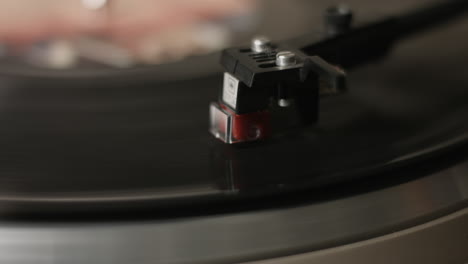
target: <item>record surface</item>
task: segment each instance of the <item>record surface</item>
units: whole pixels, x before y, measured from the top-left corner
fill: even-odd
[[[118,72],[98,76],[30,77],[4,72],[0,77],[0,214],[6,216],[26,214],[67,214],[126,213],[132,210],[164,214],[166,208],[198,208],[215,204],[219,206],[228,201],[254,201],[263,197],[274,197],[281,200],[282,195],[356,181],[386,177],[384,172],[392,169],[419,170],[426,159],[435,160],[465,144],[468,134],[468,75],[467,24],[466,19],[452,25],[397,45],[386,60],[358,69],[349,74],[349,90],[348,94],[322,99],[319,123],[314,127],[277,136],[268,142],[238,146],[225,145],[208,134],[208,104],[215,99],[222,81],[221,72],[164,81],[154,77],[183,70],[191,63],[216,69],[214,58],[199,58],[162,68]]]

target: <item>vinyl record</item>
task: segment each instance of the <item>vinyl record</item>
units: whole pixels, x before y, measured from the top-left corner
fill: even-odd
[[[468,77],[466,63],[468,56],[465,20],[447,29],[441,29],[400,44],[385,60],[349,72],[349,92],[343,95],[321,99],[320,123],[312,127],[280,134],[265,142],[235,146],[223,144],[208,133],[208,106],[216,97],[222,81],[221,71],[216,61],[217,55],[199,57],[168,65],[124,70],[104,70],[88,74],[62,73],[56,76],[45,72],[3,70],[0,76],[0,204],[2,216],[61,214],[86,217],[104,214],[125,214],[130,211],[158,214],[169,208],[185,208],[189,211],[222,206],[224,202],[246,201],[250,204],[266,199],[284,200],[292,192],[314,190],[356,182],[362,183],[376,178],[385,183],[386,172],[399,169],[402,174],[427,168],[428,162],[463,147],[468,135]]]

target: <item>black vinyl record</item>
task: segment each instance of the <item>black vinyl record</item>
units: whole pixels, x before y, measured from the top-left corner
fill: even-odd
[[[320,122],[313,127],[277,135],[265,142],[241,145],[227,145],[216,139],[208,131],[208,105],[215,100],[222,82],[221,68],[217,66],[216,55],[194,58],[174,64],[138,69],[116,70],[79,74],[63,72],[56,76],[45,72],[24,71],[19,73],[5,68],[0,76],[0,214],[7,216],[41,214],[62,214],[74,217],[103,214],[125,214],[132,211],[165,215],[168,208],[186,208],[187,212],[238,201],[250,204],[266,199],[285,200],[288,194],[299,192],[311,193],[323,187],[331,187],[358,181],[384,180],[387,171],[398,169],[402,173],[424,169],[443,156],[462,147],[468,137],[468,53],[467,24],[462,22],[401,43],[384,60],[349,72],[349,92],[340,96],[323,98],[320,103]]]

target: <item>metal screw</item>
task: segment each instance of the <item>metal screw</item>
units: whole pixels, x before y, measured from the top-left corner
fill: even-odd
[[[295,65],[296,63],[296,54],[290,51],[280,51],[282,52],[278,52],[276,56],[276,65],[282,67]]]
[[[253,52],[259,53],[267,51],[271,48],[271,40],[266,37],[262,36],[258,36],[254,38],[253,37],[251,44],[251,48]]]

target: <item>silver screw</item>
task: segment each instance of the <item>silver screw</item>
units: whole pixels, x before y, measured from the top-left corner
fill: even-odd
[[[254,38],[253,37],[251,44],[251,48],[253,52],[258,53],[264,52],[269,50],[271,47],[271,40],[266,37],[262,36],[258,36]]]
[[[282,52],[278,52],[276,56],[276,65],[282,67],[295,65],[296,63],[296,54],[290,51],[280,51]]]

